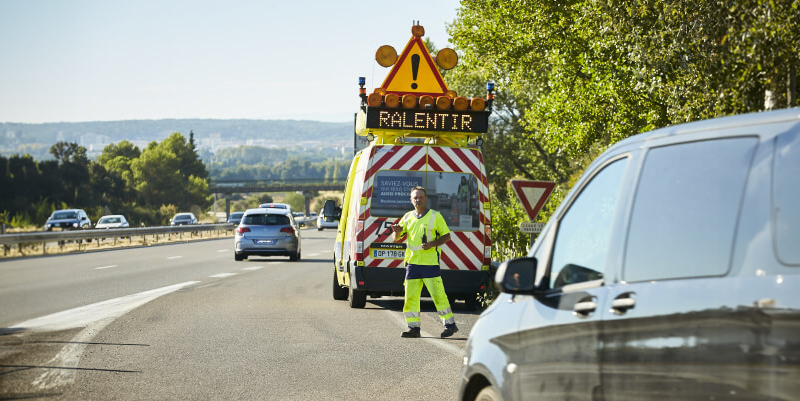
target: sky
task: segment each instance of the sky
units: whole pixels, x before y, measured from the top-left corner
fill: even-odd
[[[35,123],[199,118],[206,119],[287,119],[338,122],[351,122],[358,106],[358,76],[366,77],[367,93],[380,86],[390,69],[375,63],[375,51],[382,45],[392,45],[399,54],[410,39],[412,22],[418,20],[437,48],[449,47],[446,26],[456,19],[459,0],[339,1],[207,0],[0,0],[0,122]]]

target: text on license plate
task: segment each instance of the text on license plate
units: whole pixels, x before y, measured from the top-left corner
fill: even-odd
[[[275,240],[256,240],[256,244],[261,245],[273,245],[275,242]]]
[[[372,249],[372,257],[375,259],[404,259],[405,250],[379,249]]]

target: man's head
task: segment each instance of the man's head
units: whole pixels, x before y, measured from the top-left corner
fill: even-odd
[[[420,186],[417,186],[411,189],[410,196],[411,202],[415,209],[426,208],[427,200],[427,196],[425,188]]]

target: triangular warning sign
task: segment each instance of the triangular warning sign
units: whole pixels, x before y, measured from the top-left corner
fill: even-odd
[[[388,93],[394,93],[399,95],[410,94],[418,96],[429,95],[434,97],[444,95],[448,90],[435,64],[420,37],[413,36],[406,46],[381,86]]]
[[[526,213],[531,221],[534,221],[546,201],[552,192],[555,186],[554,182],[523,180],[511,180],[511,184],[516,195]]]

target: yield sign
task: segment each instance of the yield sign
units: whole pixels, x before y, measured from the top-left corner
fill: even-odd
[[[555,182],[536,181],[528,180],[510,180],[511,184],[518,199],[529,217],[530,221],[534,221],[539,212],[555,187]]]
[[[444,95],[448,90],[432,58],[420,37],[413,36],[406,46],[381,86],[388,93],[394,93],[399,95],[412,94],[417,96],[428,95],[435,97]]]

